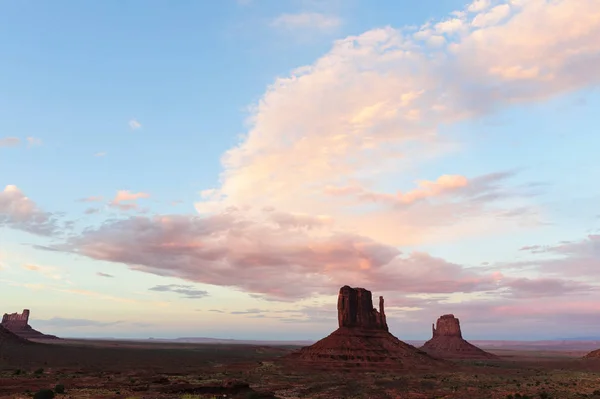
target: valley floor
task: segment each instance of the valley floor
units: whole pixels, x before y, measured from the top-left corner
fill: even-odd
[[[575,351],[486,349],[500,356],[501,360],[454,363],[442,370],[422,372],[380,370],[372,371],[330,369],[326,371],[310,369],[294,364],[280,362],[279,358],[297,348],[289,346],[259,346],[235,344],[198,344],[68,340],[23,347],[6,345],[0,348],[0,398],[22,399],[31,398],[33,393],[44,388],[54,389],[57,384],[63,384],[66,392],[55,397],[65,399],[121,399],[136,398],[141,399],[222,398],[236,399],[263,398],[365,399],[408,398],[452,398],[461,399],[521,397],[540,398],[600,398],[600,360],[581,360],[582,352]]]

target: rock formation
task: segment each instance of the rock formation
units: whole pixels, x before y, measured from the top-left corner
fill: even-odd
[[[371,292],[363,288],[353,288],[345,286],[340,289],[338,299],[338,322],[339,328],[328,336],[312,345],[301,349],[288,355],[285,359],[315,366],[351,367],[355,366],[366,367],[373,366],[378,367],[407,369],[422,368],[430,368],[443,364],[438,360],[434,359],[425,353],[410,345],[401,341],[389,332],[385,314],[383,297],[379,297],[379,311],[373,308]]]
[[[1,326],[20,337],[27,339],[59,339],[56,336],[44,334],[34,329],[28,324],[30,313],[29,309],[24,309],[22,313],[3,314]]]
[[[436,325],[432,325],[432,338],[420,348],[433,356],[441,358],[464,359],[498,359],[496,355],[486,352],[463,339],[459,319],[451,314],[447,314],[438,318]]]
[[[7,348],[9,350],[12,348],[18,348],[17,351],[22,355],[20,351],[20,347],[27,345],[35,345],[35,344],[25,339],[18,336],[7,329],[0,325],[0,361],[4,360]]]
[[[372,296],[371,292],[363,288],[352,288],[348,286],[344,286],[340,290],[338,297],[338,321],[339,327],[349,327],[347,328],[359,327],[369,329],[379,329],[388,331],[384,308],[384,302],[383,297],[379,296],[379,311],[373,308]]]
[[[585,355],[584,358],[591,359],[600,359],[600,349],[597,349]]]

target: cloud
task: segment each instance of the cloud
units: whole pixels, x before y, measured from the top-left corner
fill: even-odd
[[[517,103],[541,101],[585,87],[600,84],[600,71],[589,66],[600,60],[600,45],[596,38],[600,33],[597,15],[597,0],[532,0],[518,5],[502,1],[489,9],[482,1],[469,7],[470,13],[452,13],[453,25],[465,27],[445,36],[444,45],[434,48],[415,39],[409,29],[380,28],[336,41],[330,51],[315,62],[295,69],[286,77],[278,78],[251,110],[248,132],[238,145],[223,154],[221,184],[195,206],[201,214],[210,214],[232,206],[274,207],[287,213],[319,213],[335,220],[338,227],[355,231],[387,244],[401,245],[421,243],[442,235],[440,228],[454,223],[454,237],[488,231],[491,224],[498,229],[520,224],[539,225],[541,221],[527,220],[529,214],[542,212],[525,199],[499,197],[493,208],[481,201],[475,208],[471,201],[452,201],[434,206],[421,201],[410,211],[390,208],[386,201],[366,206],[361,196],[347,197],[342,202],[326,194],[328,187],[361,187],[370,193],[383,193],[378,198],[395,196],[374,188],[384,182],[387,188],[395,183],[399,192],[408,183],[402,179],[404,172],[442,155],[461,150],[460,146],[441,134],[440,127],[482,116]],[[429,39],[436,34],[434,28],[449,19],[443,19],[417,31]],[[430,191],[417,186],[418,197],[427,196]],[[469,218],[455,218],[451,215],[461,214],[467,208]],[[424,180],[435,182],[439,175]],[[446,175],[459,176],[450,170]],[[502,14],[505,19],[491,18]]]
[[[42,145],[42,140],[38,138],[31,137],[27,137],[27,140],[26,138],[29,147]]]
[[[493,8],[487,12],[478,14],[472,21],[471,24],[475,27],[484,27],[497,24],[503,20],[510,15],[511,10],[509,4],[502,4]]]
[[[203,191],[196,208],[200,216],[164,215],[153,217],[131,217],[87,229],[58,248],[94,259],[122,263],[134,270],[196,282],[238,288],[265,298],[292,300],[318,294],[331,294],[344,284],[363,285],[383,292],[396,290],[413,294],[448,295],[455,293],[486,294],[500,298],[536,298],[551,295],[587,295],[593,287],[575,281],[526,276],[498,264],[475,269],[412,248],[424,245],[541,226],[544,211],[530,201],[539,187],[534,184],[516,185],[517,171],[488,171],[476,176],[448,169],[413,181],[406,176],[431,161],[463,149],[444,134],[442,127],[477,118],[520,103],[535,103],[600,83],[600,69],[592,67],[600,61],[598,0],[530,0],[523,2],[477,2],[417,29],[385,27],[335,41],[330,51],[311,64],[294,69],[288,76],[276,79],[250,111],[247,134],[222,157],[223,172],[218,186]]]
[[[158,285],[148,289],[152,291],[165,292],[172,292],[180,294],[185,298],[190,299],[196,299],[203,298],[209,295],[207,291],[194,289],[192,285],[185,285],[172,284],[168,285]]]
[[[92,196],[84,198],[83,198],[78,201],[82,202],[100,202],[104,201],[104,198],[101,196]]]
[[[149,198],[150,194],[142,192],[137,193],[126,190],[119,190],[113,199],[109,204],[110,207],[118,209],[122,211],[129,211],[134,210],[138,208],[136,201],[143,198]]]
[[[94,156],[95,157],[103,157],[107,155],[107,153],[105,152],[97,152],[99,153],[95,153]]]
[[[335,16],[329,16],[324,14],[313,12],[300,12],[302,13],[290,14],[283,14],[274,19],[271,23],[272,27],[289,30],[306,29],[325,31],[338,28],[342,22],[340,18]]]
[[[266,312],[264,311],[266,310],[256,309],[248,309],[244,311],[236,311],[228,312],[231,314],[258,314]]]
[[[123,321],[106,322],[87,319],[71,318],[54,317],[49,319],[36,319],[35,323],[37,325],[49,327],[68,328],[96,327],[105,327],[117,325],[123,323]]]
[[[8,185],[0,193],[0,226],[4,226],[28,232],[34,234],[46,236],[54,234],[57,230],[56,224],[57,220],[51,213],[44,212],[17,187],[13,185]]]
[[[5,147],[15,147],[19,145],[20,145],[21,141],[18,137],[3,137],[5,138],[0,138],[0,148]]]
[[[88,208],[83,212],[87,215],[95,214],[101,212],[101,209],[99,208]]]
[[[134,193],[127,190],[119,190],[114,198],[112,202],[114,203],[118,203],[130,201],[136,201],[137,199],[144,198],[149,198],[150,194],[142,192]]]
[[[139,122],[135,119],[131,119],[128,123],[129,126],[131,130],[137,130],[141,128],[142,128],[142,126],[140,122]]]
[[[472,2],[472,3],[468,5],[467,9],[469,12],[476,13],[484,11],[488,8],[489,8],[491,4],[490,0],[476,0]]]
[[[550,273],[554,275],[592,278],[597,277],[600,266],[600,235],[596,234],[591,234],[581,240],[573,241],[566,241],[553,245],[532,245],[521,248],[521,251],[526,251],[536,255],[543,255],[544,257],[540,259],[535,258],[509,264],[514,267],[531,267],[546,273]]]
[[[407,293],[447,294],[459,292],[497,291],[499,296],[506,289],[521,293],[536,290],[542,292],[543,285],[553,281],[531,282],[511,279],[496,271],[491,272],[462,266],[422,252],[403,253],[395,247],[379,244],[368,238],[347,233],[330,234],[320,223],[280,224],[271,220],[272,211],[264,213],[262,221],[245,217],[244,213],[231,211],[227,213],[204,218],[179,215],[148,217],[133,217],[107,223],[96,229],[87,229],[81,236],[75,237],[61,249],[99,260],[124,263],[134,270],[166,276],[174,276],[193,282],[240,288],[245,291],[283,300],[302,298],[317,294],[330,294],[346,283],[364,285],[379,291],[399,291]],[[154,291],[192,292],[189,286],[170,285],[153,287]],[[551,289],[565,288],[565,292],[579,287],[565,284]]]
[[[56,280],[62,280],[62,274],[58,273],[58,269],[54,267],[37,265],[33,264],[22,264],[22,268],[26,270],[36,272],[41,274],[48,278]]]
[[[97,272],[96,275],[102,277],[110,278],[114,278],[114,276],[113,275],[101,272]]]

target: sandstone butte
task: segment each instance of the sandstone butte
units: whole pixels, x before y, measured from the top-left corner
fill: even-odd
[[[591,359],[599,359],[600,357],[600,349],[595,349],[597,350],[592,351],[584,356],[584,358]]]
[[[383,297],[379,297],[379,311],[373,308],[372,293],[364,288],[353,288],[345,286],[340,289],[338,299],[338,322],[339,328],[328,336],[310,346],[302,348],[285,357],[285,360],[292,360],[299,364],[308,364],[314,367],[369,367],[403,369],[432,368],[444,364],[441,360],[435,359],[411,345],[401,341],[389,332],[385,314]]]
[[[498,359],[499,357],[493,354],[486,352],[463,339],[459,319],[451,314],[446,314],[438,318],[436,325],[432,325],[432,338],[423,345],[420,349],[435,357],[450,359]]]
[[[59,339],[56,336],[44,334],[34,329],[28,324],[30,313],[29,309],[24,309],[22,313],[4,314],[0,325],[11,332],[22,338],[29,339]]]

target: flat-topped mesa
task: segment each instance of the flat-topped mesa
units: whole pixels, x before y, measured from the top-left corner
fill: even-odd
[[[23,327],[28,325],[29,316],[30,312],[28,309],[24,309],[22,313],[15,313],[9,314],[5,313],[2,318],[2,322],[1,324],[6,326],[8,325],[17,327],[18,326],[23,326]]]
[[[383,297],[379,296],[379,312],[374,308],[371,291],[361,288],[352,288],[348,286],[344,286],[339,290],[338,301],[338,321],[339,327],[371,329],[388,331],[387,323],[384,308],[384,301]]]
[[[459,319],[452,314],[446,314],[438,318],[436,325],[432,325],[433,338],[442,336],[449,337],[457,337],[462,338],[462,336]]]

